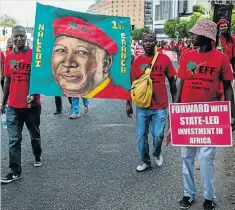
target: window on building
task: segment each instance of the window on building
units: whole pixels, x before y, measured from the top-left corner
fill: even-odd
[[[118,10],[115,11],[118,12]]]
[[[116,8],[118,8],[118,5],[116,5]]]
[[[139,12],[141,12],[141,9],[139,9]]]

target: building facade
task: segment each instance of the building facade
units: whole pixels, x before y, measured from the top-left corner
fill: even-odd
[[[126,16],[130,17],[131,23],[131,25],[135,28],[143,28],[145,24],[145,0],[97,0],[95,3],[88,8],[87,12],[96,14],[100,14],[118,16]],[[147,15],[148,17],[149,19],[149,15]],[[149,11],[146,12],[149,13]],[[152,8],[151,11],[152,13]]]
[[[152,30],[158,35],[156,36],[160,39],[164,39],[168,37],[164,34],[164,25],[165,21],[169,19],[173,19],[179,17],[183,17],[192,14],[193,10],[192,9],[194,5],[199,4],[203,5],[206,9],[206,13],[207,13],[211,10],[211,6],[209,2],[204,0],[157,0],[153,0],[153,17]]]

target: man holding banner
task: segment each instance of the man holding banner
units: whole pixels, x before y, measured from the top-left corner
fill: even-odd
[[[234,97],[231,84],[233,77],[232,69],[227,56],[219,51],[213,48],[212,41],[216,41],[216,25],[214,22],[207,20],[199,20],[190,31],[192,34],[193,45],[200,46],[198,50],[188,52],[181,61],[178,76],[181,79],[175,102],[178,103],[203,102],[219,101],[219,93],[221,80],[223,84],[225,93],[225,100],[231,102],[232,124],[234,129],[235,106],[234,108]],[[202,207],[206,210],[211,210],[215,209],[215,198],[216,200],[214,185],[214,166],[213,162],[215,157],[215,147],[206,146],[202,147],[184,146],[186,147],[181,147],[181,153],[183,164],[184,190],[184,196],[180,203],[180,209],[188,209],[193,204],[196,193],[194,178],[194,159],[198,150],[198,155],[200,166],[201,179],[204,192],[204,196],[205,200]]]
[[[1,108],[1,112],[4,113],[6,108],[7,124],[7,129],[9,137],[9,164],[10,172],[5,175],[1,180],[2,183],[9,183],[17,180],[21,178],[22,169],[21,164],[21,150],[22,134],[24,123],[25,123],[30,134],[32,148],[34,156],[34,166],[38,167],[42,165],[41,158],[42,149],[41,147],[40,122],[41,108],[40,95],[36,94],[28,98],[29,92],[29,84],[32,55],[32,49],[25,45],[27,37],[25,28],[22,26],[15,26],[12,31],[14,46],[12,53],[8,54],[6,57],[4,68],[4,75],[5,79],[4,88],[3,100]],[[5,107],[8,102],[8,108]]]

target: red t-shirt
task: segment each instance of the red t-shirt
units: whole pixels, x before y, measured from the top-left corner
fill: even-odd
[[[11,79],[10,88],[10,92],[8,100],[8,105],[15,108],[27,108],[27,97],[29,94],[29,89],[31,65],[32,53],[32,49],[28,48],[24,52],[20,52],[16,53],[14,51],[6,56],[5,63],[4,72],[4,76],[6,77],[10,77]],[[40,95],[34,95],[35,97],[35,102],[40,105]]]
[[[225,38],[222,36],[220,36],[221,43],[223,48],[223,52],[228,56],[231,61],[232,57],[232,53],[235,58],[235,37],[234,35],[230,36],[232,37],[233,43],[231,42],[227,43]]]
[[[2,51],[0,49],[0,66],[1,72],[0,70],[1,74],[2,76],[3,74],[3,70],[4,70],[3,66],[4,68],[5,57]]]
[[[197,51],[189,48],[187,48],[183,50],[181,56],[180,55],[180,60],[183,60],[185,55],[189,52],[192,51]]]
[[[151,104],[150,108],[155,110],[164,109],[168,107],[168,98],[167,91],[165,83],[165,80],[166,76],[170,78],[176,75],[176,72],[168,56],[161,53],[159,53],[157,60],[151,73],[151,78],[153,82],[153,92]],[[145,72],[145,70],[151,62],[153,58],[154,57],[146,57],[145,55],[141,55],[134,60],[131,69],[131,78],[132,82],[142,76]]]
[[[13,50],[11,49],[7,49],[5,55],[6,53],[6,56],[10,54]]]
[[[184,57],[180,64],[179,72],[178,73],[178,77],[184,80],[184,85],[182,91],[181,99],[181,103],[192,102],[197,102],[218,101],[220,98],[220,84],[222,80],[232,81],[233,79],[232,69],[228,58],[226,55],[215,49],[214,49],[209,52],[205,53],[199,53],[194,50],[187,53]]]

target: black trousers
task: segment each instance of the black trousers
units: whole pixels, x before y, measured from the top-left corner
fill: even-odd
[[[59,96],[55,96],[56,111],[59,112],[63,111],[62,110],[62,98]],[[72,106],[72,97],[68,97],[69,102]]]

